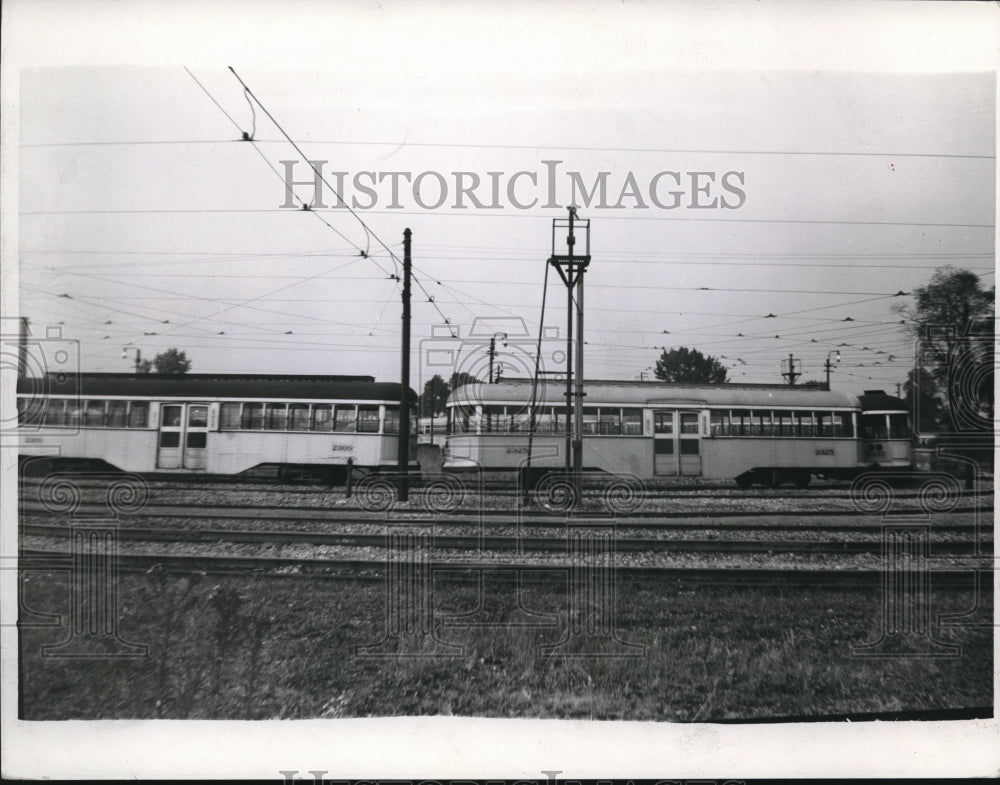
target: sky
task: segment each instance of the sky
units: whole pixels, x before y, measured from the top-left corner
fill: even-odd
[[[102,2],[39,1],[3,3],[0,291],[4,337],[18,316],[28,317],[34,334],[73,343],[84,371],[130,371],[137,349],[147,359],[172,346],[187,352],[194,372],[367,374],[386,382],[400,379],[400,283],[403,231],[413,230],[413,388],[435,373],[482,368],[489,336],[507,334],[497,357],[508,377],[527,373],[546,292],[544,368],[556,370],[565,331],[566,290],[553,274],[544,288],[555,219],[566,219],[574,173],[587,190],[605,179],[607,199],[578,197],[578,217],[590,221],[590,266],[585,278],[585,365],[587,378],[646,379],[663,347],[691,346],[722,360],[734,381],[780,383],[781,361],[792,354],[805,379],[823,379],[823,361],[840,353],[832,387],[851,393],[896,387],[912,365],[915,347],[893,310],[945,264],[971,269],[991,288],[995,269],[997,7],[979,3],[443,3]],[[292,727],[284,743],[317,742],[312,758],[283,746],[287,762],[325,760],[344,776],[369,775],[373,743],[387,776],[412,775],[414,760],[434,762],[424,770],[466,774],[439,762],[476,759],[488,771],[535,777],[546,767],[569,777],[606,772],[611,753],[637,776],[661,775],[666,748],[678,770],[701,774],[705,744],[682,728],[657,728],[655,744],[637,732],[609,745],[554,722],[544,732],[477,746],[474,756],[423,744],[444,735],[403,736],[398,760],[365,733],[314,736]],[[828,776],[917,774],[978,773],[993,760],[972,729],[936,726],[885,749],[885,729],[860,728],[849,744],[787,744],[787,728],[767,744],[731,735],[708,750],[715,769],[797,776],[825,762]],[[46,759],[73,760],[74,774],[104,776],[117,738],[94,745],[80,728],[57,747],[37,728],[36,742],[6,748],[35,773]],[[220,756],[186,760],[197,774],[270,771],[278,731],[267,727],[256,742],[240,730],[210,736]],[[341,171],[357,209],[285,209],[284,161],[292,161],[295,180],[310,180],[302,156],[323,164],[331,186]],[[177,774],[178,761],[155,753],[192,741],[183,722],[131,740],[120,776]],[[455,171],[481,184],[459,202]],[[315,202],[309,183],[295,186],[294,205]],[[353,186],[383,175],[372,196]],[[13,407],[12,384],[0,391],[5,409]],[[448,198],[437,203],[441,176]]]
[[[452,333],[460,365],[480,371],[488,338],[499,332],[499,362],[508,377],[527,375],[540,324],[546,261],[553,252],[552,223],[573,201],[590,224],[591,264],[585,278],[585,375],[592,379],[648,379],[662,349],[690,346],[721,360],[733,381],[781,383],[782,362],[792,355],[804,379],[821,379],[829,356],[835,389],[894,388],[912,364],[915,344],[892,309],[946,263],[972,270],[994,285],[996,78],[981,50],[963,51],[957,38],[931,61],[879,52],[847,62],[818,46],[797,68],[792,56],[733,69],[730,58],[659,56],[688,25],[710,36],[687,12],[673,19],[667,7],[635,6],[602,33],[566,8],[571,39],[560,39],[545,58],[549,35],[528,25],[536,6],[518,22],[502,15],[499,58],[480,57],[475,36],[450,36],[448,27],[418,28],[405,41],[413,63],[394,45],[404,20],[368,12],[349,17],[351,48],[331,47],[323,69],[278,59],[265,67],[150,63],[24,67],[19,73],[18,140],[19,308],[36,334],[53,324],[78,343],[84,371],[128,371],[138,349],[147,360],[170,346],[186,351],[195,372],[338,373],[400,378],[402,233],[411,228],[414,269],[411,386],[446,368],[428,366],[427,350]],[[316,197],[302,152],[324,166],[323,210],[286,209],[286,161],[292,161],[295,207]],[[544,316],[547,343],[564,341],[566,290],[553,273]],[[457,194],[455,171],[480,180],[473,197]],[[938,16],[973,34],[967,8]],[[337,205],[332,189],[359,205],[353,214]],[[556,371],[560,357],[543,350],[545,368]],[[587,195],[605,177],[607,198]],[[850,21],[828,10],[832,27]],[[771,31],[788,45],[792,31]],[[555,253],[566,253],[561,229]]]

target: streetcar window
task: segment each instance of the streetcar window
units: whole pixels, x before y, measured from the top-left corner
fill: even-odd
[[[793,421],[793,417],[791,411],[773,411],[773,431],[775,436],[791,436],[795,435],[795,427]]]
[[[508,430],[507,423],[505,416],[505,407],[501,405],[483,405],[483,411],[482,424],[484,432],[495,432],[502,433]]]
[[[867,439],[886,439],[888,433],[886,419],[885,415],[862,415],[861,421],[862,425],[862,438]]]
[[[165,448],[177,448],[180,444],[180,431],[160,431],[159,446]]]
[[[452,433],[470,433],[470,413],[466,408],[457,409],[453,408],[449,410],[452,424]]]
[[[805,437],[813,436],[813,431],[812,412],[806,411],[798,411],[794,413],[795,429],[795,435]]]
[[[287,413],[287,404],[269,403],[266,406],[266,423],[265,428],[271,430],[285,430]]]
[[[832,421],[832,414],[829,412],[815,412],[816,426],[816,435],[822,437],[834,436],[834,427]]]
[[[304,431],[309,430],[310,424],[310,406],[307,404],[289,404],[289,430]]]
[[[186,446],[189,448],[205,448],[207,443],[207,432],[201,431],[193,431],[186,434]]]
[[[599,420],[599,433],[602,435],[619,435],[622,433],[621,422],[621,409],[610,409],[601,407],[600,411]]]
[[[47,402],[44,421],[46,425],[61,425],[65,424],[65,416],[64,412],[65,400],[54,400],[50,399]]]
[[[682,434],[699,434],[698,423],[698,414],[694,413],[681,413],[680,417],[681,421],[680,425]]]
[[[75,426],[80,424],[81,413],[83,408],[80,402],[70,400],[72,401],[67,401],[66,410],[66,415],[65,424]]]
[[[674,455],[674,443],[673,439],[654,439],[654,454],[659,455]]]
[[[352,432],[356,431],[357,419],[357,405],[337,404],[335,411],[335,417],[333,427],[333,431],[344,432]]]
[[[834,435],[842,437],[849,437],[853,436],[853,432],[852,421],[850,413],[834,412],[832,416],[833,417]]]
[[[385,408],[385,415],[383,431],[384,433],[399,434],[399,407],[387,406]]]
[[[507,415],[508,419],[509,428],[511,432],[521,432],[528,433],[531,429],[531,419],[530,406],[527,405],[522,408],[510,410]]]
[[[182,406],[171,405],[169,406],[163,406],[161,412],[161,427],[180,427],[181,423],[181,416]]]
[[[730,416],[729,411],[720,410],[714,410],[710,412],[710,434],[713,436],[729,436]]]
[[[358,406],[358,415],[357,428],[358,432],[371,433],[377,433],[379,429],[379,411],[378,406]],[[413,422],[414,427],[417,424]]]
[[[188,410],[188,426],[198,428],[207,427],[208,415],[208,406],[190,406]]]
[[[128,425],[132,428],[146,428],[148,425],[149,403],[144,401],[134,401],[129,403],[129,418]]]
[[[109,401],[107,404],[107,418],[106,423],[108,427],[112,427],[121,428],[126,426],[127,416],[127,409],[128,403],[125,401]]]
[[[654,432],[657,434],[669,434],[673,433],[673,416],[672,412],[654,412]]]
[[[264,420],[263,411],[264,407],[262,403],[244,403],[241,418],[241,426],[243,430],[258,430],[262,429]]]
[[[227,402],[221,404],[220,413],[220,430],[235,430],[240,428],[240,414],[241,404],[237,402]]]
[[[894,439],[902,439],[909,438],[908,418],[906,414],[902,413],[898,414],[889,414],[889,438]]]
[[[83,423],[85,426],[100,427],[104,425],[104,420],[105,402],[91,400],[86,403],[84,411],[84,419]]]
[[[17,400],[18,412],[18,421],[19,425],[25,425],[38,426],[42,424],[44,415],[44,409],[42,409],[40,400],[31,398],[20,398]]]
[[[314,404],[312,407],[312,431],[330,431],[332,426],[332,408],[330,404]]]
[[[582,433],[585,435],[592,435],[597,433],[598,419],[599,410],[594,407],[584,407],[582,411]]]
[[[751,420],[750,435],[759,436],[771,435],[771,411],[755,410],[751,414]]]
[[[643,424],[642,409],[627,408],[622,410],[622,433],[625,435],[634,435],[641,436],[643,433]]]
[[[731,435],[738,436],[743,436],[750,435],[750,414],[748,410],[733,410],[731,414]]]
[[[700,441],[696,439],[680,439],[680,453],[683,455],[698,455],[700,451],[699,449]]]
[[[552,409],[548,407],[541,407],[535,410],[535,430],[539,433],[551,433],[555,431],[556,427],[556,419],[553,415]]]

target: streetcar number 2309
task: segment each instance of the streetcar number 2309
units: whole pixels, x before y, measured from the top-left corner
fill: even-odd
[[[334,444],[331,448],[332,452],[348,452],[353,451],[353,445],[347,444]]]

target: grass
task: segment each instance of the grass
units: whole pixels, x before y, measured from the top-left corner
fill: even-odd
[[[562,628],[488,627],[436,629],[437,640],[418,629],[404,639],[408,651],[443,652],[446,644],[459,647],[453,657],[357,657],[355,646],[376,643],[386,634],[385,589],[381,583],[236,577],[193,579],[155,572],[120,577],[119,634],[128,641],[149,645],[149,657],[137,660],[64,660],[40,657],[40,645],[65,640],[69,628],[24,628],[21,643],[21,716],[26,719],[161,718],[259,719],[412,715],[452,715],[688,721],[983,706],[992,704],[992,629],[937,630],[938,638],[962,644],[962,656],[954,659],[861,659],[850,656],[850,647],[879,637],[879,591],[853,590],[703,587],[676,584],[620,586],[616,606],[619,637],[645,646],[645,656],[627,658],[541,657],[538,646],[557,642],[566,630],[566,586],[553,582],[525,587],[522,603],[534,612],[554,614]],[[25,574],[24,600],[32,610],[69,614],[69,597],[65,572]],[[436,617],[475,609],[477,598],[471,585],[435,584]],[[516,619],[512,586],[501,583],[489,587],[484,611],[492,622]],[[972,604],[972,593],[950,592],[932,596],[934,613],[962,611]],[[610,641],[583,641],[576,649],[593,652]]]

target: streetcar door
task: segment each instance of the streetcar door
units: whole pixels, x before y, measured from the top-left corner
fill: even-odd
[[[202,470],[206,467],[206,461],[208,426],[208,404],[188,404],[182,463],[185,469]]]
[[[702,473],[700,450],[700,434],[699,429],[700,413],[696,411],[680,411],[679,416],[679,428],[677,432],[678,441],[677,449],[680,466],[678,473],[687,476],[698,476]]]
[[[208,427],[208,405],[203,403],[193,404],[161,404],[158,440],[157,469],[185,469],[200,470],[205,469]]]
[[[654,474],[659,475],[677,475],[678,471],[676,442],[675,412],[671,410],[659,410],[653,412],[654,424]]]
[[[157,460],[156,464],[157,468],[168,469],[176,469],[181,467],[182,457],[181,442],[183,435],[184,404],[162,404],[160,411]]]

